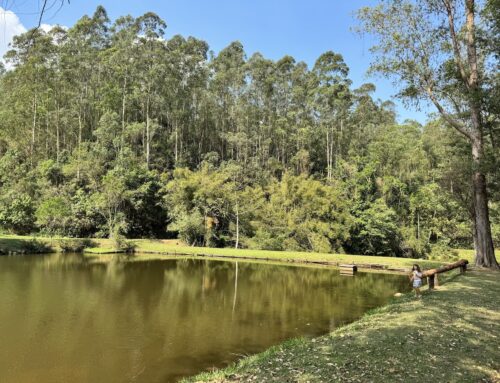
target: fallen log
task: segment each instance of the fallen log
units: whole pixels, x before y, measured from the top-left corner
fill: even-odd
[[[456,268],[460,268],[461,274],[465,273],[467,267],[468,261],[463,259],[456,262],[437,268],[427,270],[423,272],[423,277],[428,277],[429,289],[433,289],[438,283],[437,278],[437,274],[452,270]]]

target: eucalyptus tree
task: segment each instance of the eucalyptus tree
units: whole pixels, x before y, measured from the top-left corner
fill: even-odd
[[[206,42],[190,37],[186,39],[178,34],[166,42],[166,70],[165,85],[163,91],[164,104],[167,110],[167,119],[171,133],[170,143],[174,144],[164,149],[173,152],[174,166],[187,161],[188,164],[199,163],[204,152],[213,150],[216,146],[216,137],[206,124],[208,110],[206,105],[207,97],[206,88],[209,74],[207,58],[208,46]]]
[[[142,114],[145,125],[144,136],[143,140],[146,165],[150,168],[152,142],[155,134],[160,126],[160,116],[161,94],[160,90],[163,82],[165,70],[164,57],[165,49],[164,36],[166,24],[159,16],[151,12],[149,12],[135,19],[138,27],[138,34],[136,44],[138,45],[137,54],[137,68],[139,76],[137,85],[135,91],[135,97],[136,101],[142,104]]]
[[[233,145],[234,139],[241,131],[242,127],[238,120],[238,116],[241,99],[245,86],[246,66],[245,67],[246,56],[241,42],[233,42],[228,46],[220,51],[218,55],[212,60],[211,64],[212,74],[210,82],[210,90],[215,100],[216,129],[221,141],[221,146],[219,151],[223,160],[227,156],[230,158],[238,158],[240,154],[240,150],[239,145]]]
[[[315,121],[324,136],[324,150],[326,161],[325,165],[326,171],[326,178],[330,181],[333,176],[333,171],[336,160],[339,156],[339,150],[343,133],[343,128],[346,121],[347,114],[350,104],[350,81],[347,76],[349,70],[341,55],[330,51],[321,55],[316,61],[312,73],[311,99],[313,104]]]
[[[249,80],[249,84],[244,95],[245,108],[245,113],[248,120],[248,134],[251,141],[252,153],[253,162],[262,167],[267,165],[271,152],[271,146],[274,116],[273,109],[274,76],[275,68],[273,61],[265,58],[259,53],[254,53],[247,62],[247,73]]]
[[[64,71],[65,81],[72,94],[67,96],[76,107],[72,108],[74,117],[70,123],[71,133],[68,141],[73,144],[70,150],[76,146],[77,154],[77,178],[81,177],[78,165],[83,142],[92,136],[92,131],[97,125],[100,119],[98,105],[101,101],[100,90],[104,73],[104,66],[101,59],[101,51],[107,47],[109,43],[108,27],[109,21],[105,9],[99,6],[91,17],[85,15],[69,30],[66,42],[61,48],[61,64]]]
[[[31,166],[35,165],[37,150],[41,134],[40,130],[44,121],[47,121],[47,100],[52,89],[54,73],[53,63],[55,48],[51,37],[43,31],[33,30],[18,36],[14,37],[12,48],[5,56],[7,61],[16,68],[4,76],[3,82],[4,90],[10,96],[3,100],[5,108],[11,108],[11,113],[6,114],[2,125],[4,134],[9,131],[8,139],[12,141],[13,146],[22,146],[18,148],[23,150],[30,159]]]
[[[291,123],[294,128],[292,133],[289,139],[291,139],[289,151],[295,154],[290,158],[290,164],[294,167],[297,174],[309,175],[312,168],[311,152],[313,152],[313,133],[312,135],[313,117],[311,111],[311,104],[308,102],[310,89],[310,74],[306,63],[302,62],[298,62],[294,67],[291,76],[292,85],[291,90],[291,108],[290,113]]]
[[[139,30],[138,26],[134,18],[128,15],[119,18],[114,22],[110,28],[110,46],[102,54],[102,58],[105,66],[106,76],[106,80],[103,85],[103,94],[104,102],[102,106],[105,111],[111,109],[115,111],[120,110],[121,130],[124,133],[129,122],[131,103],[131,95],[134,83],[137,79],[137,74],[134,65],[138,58],[136,41]]]
[[[487,50],[482,48],[478,36],[483,25],[479,17],[481,13],[481,3],[473,0],[398,0],[394,1],[382,1],[379,5],[372,8],[367,7],[360,10],[358,16],[361,23],[360,29],[375,36],[377,42],[371,49],[375,58],[370,70],[395,79],[400,91],[400,97],[416,100],[427,100],[431,102],[446,122],[469,141],[474,169],[472,178],[474,211],[473,232],[476,254],[476,265],[498,269],[499,266],[495,258],[489,215],[487,185],[485,174],[485,115],[487,110],[485,79],[491,76],[489,71],[497,69],[497,63],[492,68],[490,64],[498,59]]]

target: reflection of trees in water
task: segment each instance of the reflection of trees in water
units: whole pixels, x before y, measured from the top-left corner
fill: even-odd
[[[33,347],[47,349],[48,355],[40,356],[40,361],[49,356],[63,365],[88,369],[88,380],[112,380],[124,373],[130,378],[140,373],[142,379],[150,381],[161,380],[164,371],[184,371],[196,363],[200,368],[233,358],[233,354],[255,352],[289,337],[324,332],[331,327],[360,316],[367,308],[380,304],[406,281],[405,277],[399,278],[391,275],[359,274],[354,277],[343,277],[335,270],[239,262],[210,261],[197,259],[98,264],[89,264],[68,258],[47,258],[34,261],[2,262],[0,266],[0,291],[9,294],[23,293],[22,304],[0,312],[0,323],[11,326],[10,332],[19,336],[6,336],[12,355],[0,355],[0,360],[26,354]],[[91,368],[93,363],[108,366],[106,371]]]

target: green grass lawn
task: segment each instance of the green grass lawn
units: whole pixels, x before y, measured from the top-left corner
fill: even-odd
[[[352,263],[359,265],[378,264],[394,268],[410,268],[414,263],[418,263],[425,268],[430,268],[440,266],[443,262],[419,259],[403,258],[384,256],[371,256],[340,254],[301,252],[260,250],[244,249],[222,248],[195,247],[183,245],[180,241],[172,240],[157,240],[140,239],[132,241],[136,244],[136,251],[139,257],[143,254],[152,254],[205,256],[240,258],[244,258],[271,261],[286,262],[317,262],[337,264]],[[96,248],[88,249],[88,253],[102,254],[111,253],[114,251],[110,242],[106,243],[102,243]],[[459,249],[459,258],[468,260],[471,264],[474,256],[474,250]],[[500,251],[497,251],[497,256],[500,256]],[[101,241],[110,241],[108,240],[98,240]]]
[[[225,369],[203,374],[184,380],[188,382],[381,382],[395,381],[400,382],[423,381],[446,382],[500,382],[500,308],[498,304],[500,293],[500,272],[472,271],[461,277],[455,272],[447,273],[446,283],[433,292],[425,291],[422,300],[416,300],[411,293],[395,299],[392,303],[370,312],[358,321],[340,328],[328,335],[313,339],[295,339],[274,347],[263,353],[248,357]]]
[[[283,251],[276,251],[241,249],[195,247],[187,246],[176,240],[160,240],[139,239],[131,241],[135,244],[136,258],[142,259],[160,258],[164,255],[180,255],[197,256],[228,257],[239,259],[250,259],[283,262],[299,262],[339,264],[346,263],[353,263],[361,266],[366,265],[377,264],[392,268],[409,268],[414,263],[418,263],[425,268],[437,267],[444,262],[417,259],[389,257],[385,256],[372,256],[336,254]],[[11,252],[23,252],[24,245],[33,238],[28,236],[0,235],[0,252],[6,253]],[[84,250],[90,257],[99,255],[102,260],[106,255],[117,253],[113,241],[108,239],[91,239],[95,246]],[[47,244],[55,251],[59,251],[58,244],[59,237],[35,237],[39,241]],[[459,250],[460,257],[472,261],[473,255],[473,250]]]

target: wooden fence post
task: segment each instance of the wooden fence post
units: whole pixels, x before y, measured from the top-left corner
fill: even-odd
[[[460,272],[461,274],[465,273],[467,267],[468,261],[464,259],[460,260],[460,261],[433,269],[428,270],[423,273],[423,277],[427,277],[430,291],[439,285],[438,277],[437,274],[445,272],[456,268],[460,268]]]

